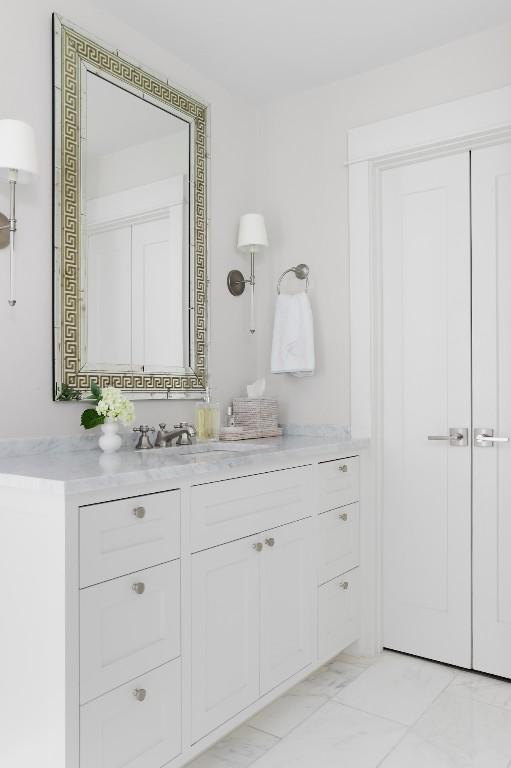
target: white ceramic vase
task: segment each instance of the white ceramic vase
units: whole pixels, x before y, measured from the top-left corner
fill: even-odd
[[[119,428],[118,422],[108,420],[100,427],[103,433],[99,438],[99,446],[104,453],[109,454],[114,453],[120,449],[122,445],[122,437],[118,434]]]

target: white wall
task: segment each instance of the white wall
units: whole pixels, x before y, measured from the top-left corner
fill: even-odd
[[[260,262],[259,290],[265,302],[258,355],[258,371],[267,377],[270,390],[280,397],[285,422],[349,424],[349,313],[348,264],[347,175],[345,165],[347,132],[350,128],[495,88],[511,83],[511,26],[498,28],[345,81],[334,83],[269,105],[261,115],[260,133],[263,143],[259,187],[260,193],[259,206],[267,214],[271,250]],[[315,314],[318,368],[316,377],[298,380],[291,376],[270,376],[268,369],[276,280],[283,269],[303,261],[311,266],[311,297]]]
[[[23,119],[35,127],[41,175],[33,186],[18,188],[17,207],[19,230],[17,237],[18,271],[17,305],[14,310],[8,307],[8,251],[0,251],[0,398],[3,406],[0,421],[0,437],[78,433],[81,407],[78,403],[52,403],[52,164],[51,13],[56,6],[48,0],[25,0],[8,4],[3,8],[0,66],[2,77],[0,116]],[[58,11],[93,35],[111,43],[153,70],[160,72],[177,85],[211,104],[212,143],[210,227],[212,332],[211,377],[218,396],[225,402],[255,375],[255,342],[246,331],[246,302],[230,301],[225,286],[227,269],[246,265],[234,248],[238,215],[253,204],[250,196],[253,147],[253,115],[250,108],[233,100],[225,91],[118,20],[80,0],[60,0]],[[193,403],[157,401],[136,403],[137,421],[156,425],[161,419],[171,423],[193,416]],[[8,211],[7,184],[0,184],[0,211]]]
[[[499,28],[343,82],[334,83],[256,110],[234,100],[225,91],[118,20],[78,0],[61,0],[58,11],[93,34],[117,45],[144,64],[168,76],[171,81],[211,103],[212,149],[210,199],[212,382],[223,405],[259,372],[268,376],[269,389],[280,396],[284,420],[296,423],[349,423],[349,339],[346,135],[351,127],[511,83],[511,27]],[[36,184],[18,189],[18,304],[13,311],[7,304],[8,268],[7,251],[0,251],[0,396],[3,406],[0,437],[79,433],[80,404],[52,403],[51,252],[51,10],[50,0],[26,0],[8,5],[2,20],[4,33],[0,50],[0,70],[10,75],[2,80],[1,117],[19,117],[35,126],[41,171]],[[318,371],[312,379],[269,376],[268,365],[276,279],[282,270],[301,261],[311,264],[312,298],[316,318]],[[259,326],[254,338],[248,332],[248,297],[232,298],[225,289],[226,272],[232,267],[247,271],[248,259],[235,253],[236,226],[239,213],[258,208],[267,215],[271,248],[257,259]],[[193,415],[193,403],[137,402],[137,421],[154,424],[163,419],[170,423]],[[0,185],[0,211],[8,210],[7,185]]]
[[[87,199],[93,199],[180,175],[189,176],[189,140],[187,131],[183,131],[151,141],[131,146],[118,151],[95,156],[87,159]]]

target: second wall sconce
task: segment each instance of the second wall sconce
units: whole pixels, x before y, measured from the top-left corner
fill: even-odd
[[[16,303],[15,294],[15,258],[14,241],[16,229],[16,183],[28,183],[33,175],[37,173],[37,167],[34,134],[32,128],[24,122],[10,119],[2,119],[0,123],[0,179],[5,179],[9,182],[10,190],[10,205],[9,218],[0,212],[0,248],[10,246],[10,276],[9,305],[13,307]]]
[[[255,254],[269,245],[264,218],[261,214],[248,213],[241,216],[239,226],[237,246],[239,250],[250,254],[251,260],[251,271],[249,279],[245,279],[242,273],[238,270],[232,270],[228,273],[227,280],[228,289],[233,296],[239,296],[243,294],[247,282],[250,286],[251,292],[250,333],[255,334],[255,273],[254,264]]]

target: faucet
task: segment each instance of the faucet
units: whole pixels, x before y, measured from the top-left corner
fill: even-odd
[[[174,426],[173,430],[167,430],[165,423],[159,423],[159,430],[154,445],[155,448],[167,447],[171,447],[173,443],[173,440],[176,440],[176,445],[190,445],[194,443],[196,435],[196,430],[192,425],[186,422],[182,422]]]

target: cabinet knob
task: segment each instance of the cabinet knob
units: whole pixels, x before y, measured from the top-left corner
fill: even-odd
[[[138,506],[133,509],[133,513],[136,518],[140,519],[144,518],[146,514],[146,509],[142,506]]]
[[[268,537],[270,538],[265,539],[265,543],[270,547],[273,547],[275,544],[275,539],[272,537]]]
[[[260,542],[258,542],[253,544],[253,548],[258,552],[261,552],[263,548],[263,544]]]
[[[139,595],[142,595],[145,591],[145,584],[142,582],[138,582],[133,584],[132,583],[132,588],[135,593]]]
[[[136,688],[133,692],[133,694],[138,701],[142,702],[146,699],[147,693],[146,689],[142,688]]]
[[[345,473],[348,471],[348,466],[345,464],[341,464],[343,465],[339,465],[338,470]]]
[[[347,590],[349,587],[349,582],[345,581],[344,581],[339,584],[339,585],[342,589]]]
[[[339,514],[339,519],[343,521],[347,521],[348,519],[348,513],[346,512],[344,512]]]

